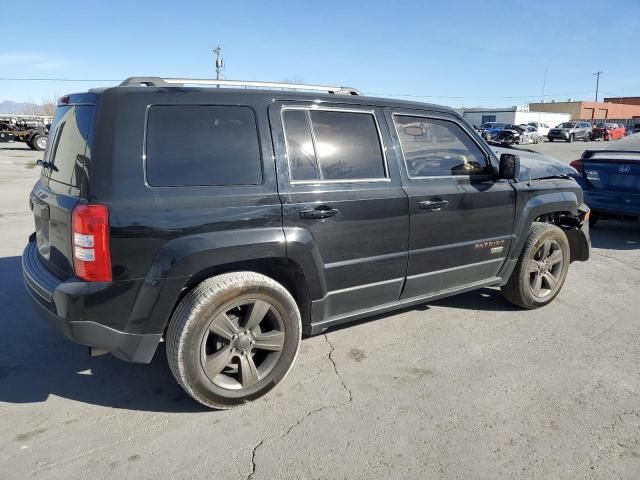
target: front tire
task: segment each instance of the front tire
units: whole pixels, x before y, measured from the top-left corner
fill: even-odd
[[[575,137],[574,138],[574,134],[570,134],[567,140],[568,143],[572,143],[573,142]]]
[[[253,272],[234,272],[220,275],[205,280],[187,293],[176,309],[171,319],[166,338],[166,352],[170,368],[177,381],[188,394],[203,405],[218,409],[228,409],[261,397],[282,381],[291,368],[298,352],[301,338],[301,317],[295,301],[291,295],[281,284],[266,276]]]
[[[526,309],[534,309],[547,305],[558,295],[565,281],[568,271],[570,260],[570,247],[565,233],[557,226],[544,223],[534,222],[517,264],[507,284],[502,287],[502,292],[506,299],[516,305]]]

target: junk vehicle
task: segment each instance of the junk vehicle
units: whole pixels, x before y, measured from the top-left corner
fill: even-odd
[[[92,354],[110,353],[129,362],[150,363],[162,339],[170,368],[178,383],[196,400],[212,408],[231,408],[262,396],[284,379],[297,355],[302,335],[317,335],[336,325],[488,286],[500,287],[507,301],[528,310],[548,305],[561,291],[571,262],[589,259],[589,210],[569,166],[540,155],[507,149],[496,152],[452,109],[436,105],[362,96],[353,88],[220,80],[131,78],[118,86],[69,95],[60,100],[51,129],[52,145],[42,161],[41,175],[29,196],[36,227],[22,255],[23,276],[28,292],[45,317],[67,337],[90,348]]]

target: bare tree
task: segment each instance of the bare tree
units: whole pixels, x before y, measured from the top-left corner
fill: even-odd
[[[54,116],[57,105],[57,96],[50,96],[42,100],[41,109],[41,114],[47,116]]]
[[[28,115],[38,115],[40,114],[39,107],[33,100],[29,99],[28,99],[25,106],[25,114]]]

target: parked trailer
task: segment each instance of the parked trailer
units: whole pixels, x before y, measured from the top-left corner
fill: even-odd
[[[12,120],[0,120],[0,143],[25,142],[32,150],[45,151],[47,144],[48,128],[46,125],[38,124],[24,120],[18,120],[16,121]]]

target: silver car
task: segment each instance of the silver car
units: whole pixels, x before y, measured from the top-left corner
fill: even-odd
[[[555,140],[563,140],[570,143],[576,140],[590,141],[592,137],[592,126],[587,122],[577,122],[568,122],[562,123],[556,127],[549,130],[548,139],[551,143]]]

